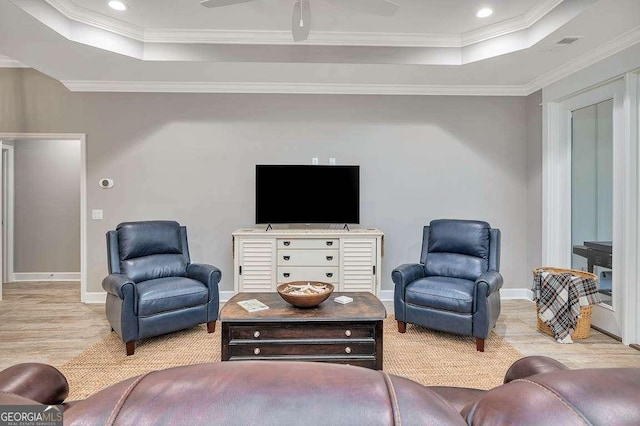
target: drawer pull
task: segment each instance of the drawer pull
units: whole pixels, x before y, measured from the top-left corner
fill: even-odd
[[[283,259],[286,261],[290,260],[290,256],[283,256]]]
[[[259,355],[261,351],[260,350],[259,348],[255,348],[253,352],[254,352],[255,355]]]
[[[284,241],[283,244],[284,246],[288,246],[290,245],[290,241]]]
[[[346,347],[345,350],[346,353],[349,354],[351,353],[351,349],[350,347]]]
[[[332,246],[333,245],[333,241],[326,241],[326,245],[328,246]]]
[[[257,338],[260,337],[260,333],[259,331],[255,331],[253,335],[255,337],[253,338]]]
[[[346,330],[345,333],[346,336],[349,337],[353,334],[352,333],[351,330]]]
[[[326,260],[329,261],[333,260],[333,256],[326,256]]]
[[[333,275],[333,273],[326,273],[327,278],[328,277],[332,277]]]
[[[290,277],[290,273],[283,273],[283,276],[286,278]]]

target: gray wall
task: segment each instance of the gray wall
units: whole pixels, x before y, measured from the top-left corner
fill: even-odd
[[[74,132],[87,133],[88,209],[104,209],[104,221],[88,220],[88,278],[90,291],[101,291],[100,283],[106,272],[105,232],[124,220],[172,218],[188,226],[192,259],[217,264],[223,271],[222,290],[232,290],[231,231],[254,223],[254,168],[256,163],[309,163],[316,156],[326,165],[329,157],[337,157],[337,163],[361,165],[361,224],[385,231],[385,256],[383,260],[383,290],[393,290],[390,271],[400,263],[418,261],[422,225],[438,217],[485,219],[503,231],[502,266],[506,288],[530,287],[528,264],[528,209],[529,195],[527,151],[535,142],[528,126],[527,101],[523,97],[349,96],[184,94],[69,93],[61,84],[33,70],[0,70],[0,132]],[[115,186],[109,190],[99,189],[97,180],[104,177],[114,178]],[[22,112],[5,114],[8,109]]]
[[[16,140],[14,147],[15,162],[14,251],[14,272],[80,272],[80,141],[30,140]]]

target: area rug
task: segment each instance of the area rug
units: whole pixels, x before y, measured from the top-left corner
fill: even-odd
[[[425,385],[445,385],[489,389],[502,383],[505,372],[513,362],[524,355],[493,332],[486,341],[484,353],[476,351],[474,338],[438,332],[408,324],[406,334],[398,333],[394,317],[384,320],[384,372],[409,378]],[[187,330],[145,340],[138,344],[134,355],[126,357],[124,345],[114,333],[94,344],[59,368],[68,379],[70,388],[69,400],[85,398],[95,392],[119,381],[151,371],[177,366],[220,361],[221,332],[218,324],[215,334],[208,334],[204,325]]]

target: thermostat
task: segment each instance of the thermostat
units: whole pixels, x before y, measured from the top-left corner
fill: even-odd
[[[103,178],[99,180],[99,186],[104,189],[112,188],[114,184],[114,181],[111,179],[107,178]]]

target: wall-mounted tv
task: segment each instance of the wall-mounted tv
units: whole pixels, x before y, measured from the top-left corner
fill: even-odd
[[[359,224],[359,166],[335,165],[331,166],[309,165],[256,165],[256,224],[313,223]]]

